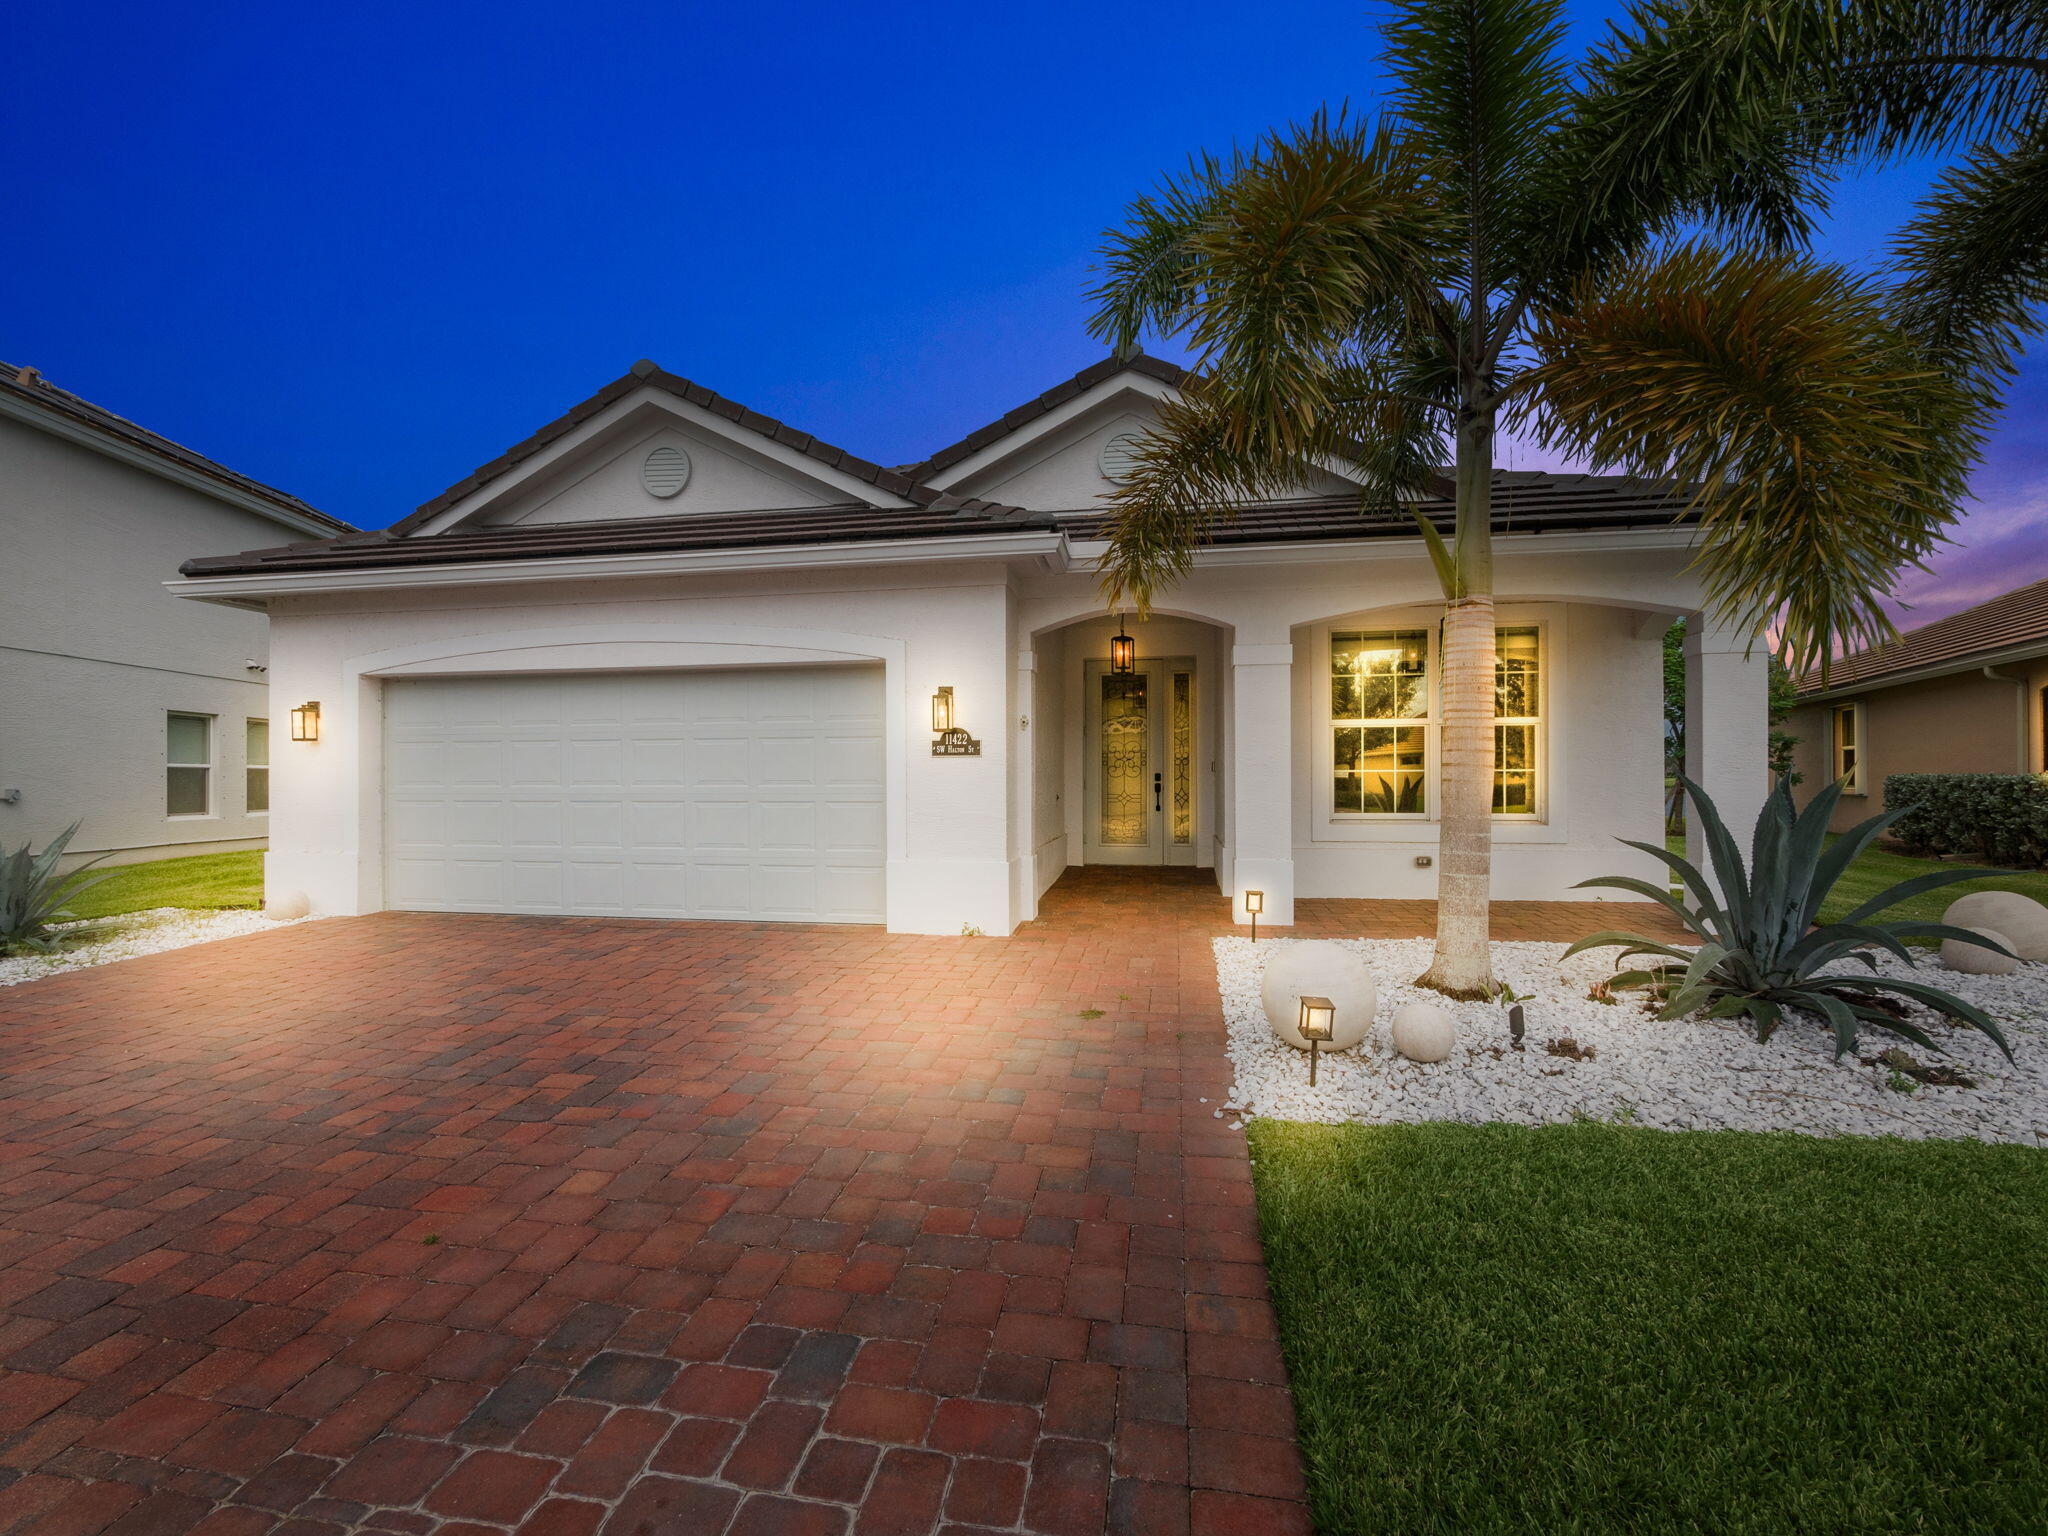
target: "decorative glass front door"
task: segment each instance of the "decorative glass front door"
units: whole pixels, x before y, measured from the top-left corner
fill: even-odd
[[[1087,788],[1086,862],[1193,864],[1196,832],[1196,686],[1191,660],[1162,659],[1143,662],[1129,675],[1112,674],[1106,662],[1087,663]]]

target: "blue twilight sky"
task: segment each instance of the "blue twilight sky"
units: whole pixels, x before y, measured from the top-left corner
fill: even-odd
[[[921,457],[1098,357],[1084,329],[1091,250],[1126,199],[1198,146],[1222,146],[1330,102],[1370,109],[1380,88],[1374,7],[1352,0],[1250,6],[1207,0],[1035,5],[623,2],[595,8],[533,3],[173,6],[73,0],[12,15],[3,179],[9,227],[0,355],[362,526],[387,524],[644,357],[885,464]],[[1978,479],[1961,546],[1906,582],[1911,624],[2048,573],[2048,351],[2036,349]],[[1869,263],[1929,172],[1906,165],[1843,186],[1823,244],[1842,259]],[[1574,0],[1572,48],[1581,53],[1619,6]],[[1549,462],[1518,447],[1520,468]]]

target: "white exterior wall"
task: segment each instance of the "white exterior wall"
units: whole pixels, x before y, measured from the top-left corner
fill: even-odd
[[[306,697],[323,701],[323,741],[276,746],[270,872],[273,893],[304,891],[318,912],[361,912],[381,907],[380,692],[383,678],[491,671],[582,671],[863,661],[883,664],[888,711],[888,923],[896,931],[1005,933],[1035,913],[1038,896],[1083,854],[1085,666],[1113,632],[1087,568],[1055,572],[1036,556],[1001,562],[538,581],[515,586],[438,586],[279,598],[273,601],[273,718]],[[1285,925],[1295,897],[1430,897],[1435,893],[1434,820],[1373,822],[1332,817],[1328,805],[1327,635],[1333,627],[1433,627],[1433,578],[1420,552],[1398,547],[1371,559],[1272,550],[1206,565],[1170,596],[1171,610],[1131,627],[1143,656],[1197,658],[1200,762],[1197,863],[1213,867],[1239,921],[1244,887],[1266,892],[1265,924]],[[1497,823],[1496,894],[1502,899],[1598,899],[1572,885],[1598,873],[1655,874],[1652,863],[1615,840],[1661,836],[1661,636],[1670,616],[1699,603],[1681,545],[1621,537],[1503,541],[1501,623],[1536,623],[1544,634],[1544,805],[1537,819]],[[954,687],[958,721],[984,743],[979,758],[931,758],[930,698],[941,683]],[[1714,734],[1720,709],[1740,731],[1754,702],[1731,675],[1711,690],[1699,728]]]
[[[9,418],[0,418],[0,792],[18,790],[19,800],[0,804],[0,845],[42,844],[73,821],[83,819],[71,850],[120,862],[259,845],[268,830],[265,816],[246,812],[244,797],[244,720],[266,717],[266,621],[261,613],[177,600],[162,587],[194,553],[275,545],[308,536],[73,441]],[[172,710],[215,716],[211,813],[172,818],[165,814],[165,715]]]
[[[1617,837],[1659,843],[1662,838],[1662,624],[1639,625],[1633,612],[1593,604],[1504,602],[1497,609],[1499,627],[1537,627],[1540,637],[1544,718],[1539,733],[1539,817],[1496,819],[1493,893],[1496,900],[1613,899],[1617,892],[1569,890],[1577,880],[1615,873],[1646,875],[1646,857],[1617,843]],[[1414,863],[1439,851],[1435,814],[1419,819],[1337,817],[1330,810],[1326,636],[1341,625],[1306,626],[1297,631],[1294,701],[1294,819],[1297,895],[1434,898],[1437,868]],[[1434,630],[1439,610],[1421,607],[1376,610],[1356,617],[1356,627]],[[1437,782],[1433,739],[1430,790],[1433,800]],[[1430,687],[1438,687],[1433,655]]]
[[[273,607],[272,686],[278,711],[309,697],[322,703],[322,740],[277,745],[268,877],[271,896],[303,891],[317,913],[355,913],[382,908],[381,689],[385,677],[880,661],[887,709],[888,925],[893,931],[956,934],[966,927],[1007,934],[1014,924],[1014,892],[1029,880],[1010,842],[1009,793],[1016,702],[1009,632],[1007,576],[1001,565],[835,574],[812,573],[649,579],[283,599]],[[983,741],[980,757],[931,757],[930,699],[940,684],[955,688],[956,721]]]
[[[1351,550],[1298,547],[1238,554],[1221,551],[1160,603],[1174,615],[1215,626],[1219,646],[1214,709],[1224,775],[1212,805],[1216,875],[1241,925],[1244,889],[1265,891],[1264,926],[1287,922],[1294,897],[1434,898],[1437,872],[1413,861],[1437,853],[1436,821],[1335,819],[1328,810],[1327,634],[1335,627],[1434,627],[1441,608],[1434,576],[1420,547],[1395,546],[1364,560]],[[1666,534],[1503,537],[1499,542],[1500,623],[1541,625],[1546,646],[1545,801],[1540,819],[1496,822],[1495,893],[1498,899],[1613,900],[1618,893],[1571,889],[1581,879],[1618,872],[1656,879],[1662,867],[1615,839],[1658,842],[1662,835],[1661,639],[1672,615],[1697,610],[1702,598],[1684,546]],[[1090,575],[1040,578],[1019,588],[1026,629],[1041,631],[1100,605]],[[1727,720],[1739,730],[1753,701],[1733,682],[1703,707],[1702,728],[1711,735]]]

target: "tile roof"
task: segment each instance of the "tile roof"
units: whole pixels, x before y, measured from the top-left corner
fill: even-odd
[[[1856,687],[1880,684],[1886,679],[1940,667],[1961,668],[1974,658],[2006,653],[2032,645],[2048,653],[2048,578],[2003,594],[1965,610],[1908,631],[1892,642],[1833,660],[1824,686],[1817,667],[1800,678],[1799,694],[1837,693]]]
[[[527,459],[638,388],[659,388],[881,491],[931,508],[968,505],[966,501],[926,487],[902,471],[881,466],[731,400],[643,358],[624,375],[422,505],[417,510],[392,526],[393,534],[407,535],[507,470]]]
[[[0,362],[0,394],[29,402],[130,445],[297,516],[341,532],[353,532],[352,525],[319,510],[289,494],[230,469],[216,461],[51,383],[33,367]]]
[[[1108,356],[954,443],[916,463],[899,467],[899,472],[920,482],[962,461],[1119,373],[1130,371],[1178,387],[1194,376],[1186,369],[1140,352],[1125,358]]]
[[[1102,509],[1039,512],[943,497],[913,508],[876,508],[856,503],[825,507],[563,524],[526,524],[459,530],[423,538],[405,538],[396,529],[185,562],[184,575],[195,576],[356,570],[608,554],[751,549],[993,534],[1036,528],[1084,539],[1101,536],[1108,519]],[[1563,532],[1679,523],[1689,516],[1685,499],[1665,483],[1617,477],[1498,472],[1494,497],[1494,526],[1501,533]],[[1309,540],[1400,538],[1414,535],[1414,520],[1406,511],[1363,513],[1352,496],[1264,502],[1235,509],[1214,531],[1210,543],[1221,545],[1273,544]],[[1418,502],[1418,508],[1446,529],[1453,509],[1447,497]]]

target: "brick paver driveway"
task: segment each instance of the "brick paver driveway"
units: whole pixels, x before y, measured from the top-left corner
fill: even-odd
[[[861,929],[392,915],[309,924],[0,991],[0,1532],[477,1532],[906,1533],[945,1531],[1284,1533],[1306,1531],[1289,1401],[1264,1286],[1242,1136],[1214,1116],[1228,1086],[1207,936],[1225,930],[1223,902],[1193,877],[1100,871],[1063,881],[1042,919],[1013,940],[919,939]],[[1308,903],[1300,932],[1417,931],[1423,904]]]

